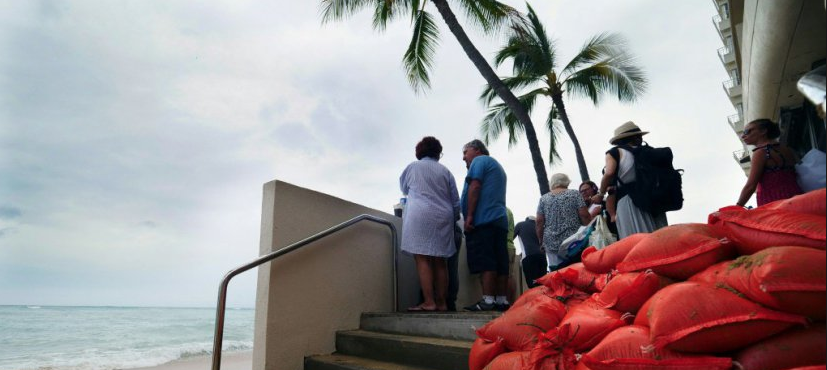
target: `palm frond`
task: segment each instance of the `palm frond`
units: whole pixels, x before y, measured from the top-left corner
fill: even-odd
[[[622,52],[599,61],[593,65],[576,72],[565,81],[566,88],[569,94],[589,97],[595,105],[598,105],[600,94],[614,94],[620,102],[633,102],[642,96],[646,91],[648,84],[644,71],[636,65],[635,58],[624,52]]]
[[[503,25],[513,20],[514,16],[520,14],[514,8],[510,6],[495,0],[463,0],[459,2],[460,6],[464,11],[469,22],[473,25],[478,27],[486,33],[490,33],[498,30]]]
[[[550,165],[554,164],[556,160],[560,160],[561,158],[557,149],[558,139],[558,135],[561,129],[557,123],[557,113],[556,109],[552,103],[552,107],[547,117],[546,124],[547,129],[549,133],[550,142],[549,145],[549,163]]]
[[[433,59],[439,38],[439,30],[432,16],[427,12],[420,10],[416,10],[417,14],[415,18],[413,36],[410,44],[403,58],[403,62],[409,83],[416,92],[421,92],[430,87],[429,71],[433,65]]]
[[[555,60],[553,43],[549,39],[542,24],[533,9],[529,6],[529,12],[525,21],[512,24],[508,32],[506,44],[499,50],[494,59],[495,65],[499,66],[507,60],[511,59],[513,63],[512,69],[514,74],[521,74],[541,76],[546,74],[554,68]]]
[[[331,21],[338,21],[350,16],[373,4],[377,0],[322,0],[320,6],[321,4],[322,23],[327,23]]]
[[[598,61],[624,52],[627,44],[624,38],[618,34],[610,33],[603,33],[594,36],[586,42],[576,56],[565,66],[561,72],[562,75],[570,75],[576,73],[576,71],[584,66],[592,65]]]
[[[509,148],[513,147],[518,141],[520,137],[525,130],[522,124],[504,103],[498,103],[490,107],[487,114],[483,119],[481,123],[481,135],[485,143],[488,144],[497,139],[504,131],[508,131],[508,140]],[[525,108],[530,113],[536,103],[537,97],[543,91],[535,90],[519,97],[518,98]]]
[[[550,71],[556,69],[555,60],[555,50],[553,42],[549,38],[546,32],[544,25],[540,22],[539,18],[533,8],[527,2],[528,12],[527,17],[531,26],[530,30],[532,34],[532,39],[536,44],[543,57],[538,60],[538,64],[535,68],[541,71]]]
[[[384,31],[387,27],[388,23],[405,14],[409,13],[410,10],[419,8],[415,6],[419,3],[417,0],[412,1],[398,0],[374,0],[376,6],[374,10],[373,24],[373,28],[380,31]],[[410,12],[412,17],[414,12]]]
[[[541,78],[534,76],[516,76],[510,77],[501,78],[501,80],[510,91],[518,91],[523,88],[527,87],[541,80]],[[489,85],[485,85],[479,98],[484,104],[489,105],[493,101],[499,97],[495,91]]]

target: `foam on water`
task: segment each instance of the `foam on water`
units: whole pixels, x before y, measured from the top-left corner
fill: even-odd
[[[0,370],[109,370],[153,366],[180,359],[211,355],[214,326],[214,309],[102,307],[0,306]],[[225,334],[222,349],[226,352],[248,351],[252,349],[254,311],[250,309],[229,310],[226,315]]]

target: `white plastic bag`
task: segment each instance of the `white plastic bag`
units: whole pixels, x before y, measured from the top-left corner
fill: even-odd
[[[570,260],[587,246],[591,234],[594,229],[595,220],[593,220],[588,225],[580,226],[577,231],[562,242],[557,253],[564,261]]]
[[[609,230],[607,222],[604,216],[598,215],[595,219],[597,220],[595,224],[594,229],[591,233],[589,237],[589,245],[593,246],[597,249],[600,250],[613,243],[617,241],[616,236]]]
[[[803,192],[807,192],[825,187],[827,181],[825,179],[826,174],[824,169],[827,165],[827,154],[817,149],[811,149],[795,167],[799,185]]]

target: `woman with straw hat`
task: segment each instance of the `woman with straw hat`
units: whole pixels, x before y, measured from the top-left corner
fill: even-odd
[[[640,129],[634,122],[628,121],[616,128],[610,142],[614,147],[606,152],[604,174],[597,194],[593,195],[592,202],[599,202],[603,200],[610,187],[620,184],[616,189],[617,206],[616,213],[616,221],[618,232],[618,239],[637,233],[649,233],[668,225],[665,213],[653,214],[642,210],[636,206],[622,184],[628,186],[635,181],[634,158],[633,149],[643,144],[642,136],[650,133]]]

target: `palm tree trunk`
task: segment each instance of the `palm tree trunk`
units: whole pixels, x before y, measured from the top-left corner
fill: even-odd
[[[576,158],[580,172],[582,182],[589,181],[589,176],[588,171],[582,151],[579,142],[569,121],[562,97],[562,93],[554,92],[551,97],[559,115],[563,123],[564,127],[574,146]]]
[[[487,82],[513,113],[524,127],[541,195],[549,192],[548,177],[533,124],[525,108],[511,91],[507,88],[471,41],[459,23],[446,0],[432,0],[449,28],[456,38],[469,58]]]

